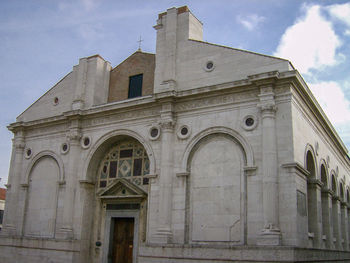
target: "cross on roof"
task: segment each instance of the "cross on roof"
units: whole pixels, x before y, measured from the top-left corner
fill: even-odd
[[[143,42],[143,38],[142,40],[141,35],[139,39],[137,42],[139,43],[139,47],[138,50],[141,51],[141,43]]]

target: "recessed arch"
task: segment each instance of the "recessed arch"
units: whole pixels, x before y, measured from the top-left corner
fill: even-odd
[[[245,241],[245,234],[244,230],[246,225],[245,207],[246,179],[244,175],[244,168],[247,162],[246,155],[243,146],[233,137],[229,134],[225,133],[216,133],[214,132],[201,137],[192,148],[187,159],[187,170],[190,174],[188,178],[188,192],[186,217],[188,229],[186,240],[197,243],[206,242],[230,242],[234,244],[243,244]],[[217,215],[221,215],[225,220],[218,219]],[[206,197],[210,196],[209,204]],[[221,204],[216,206],[212,204]],[[220,235],[216,235],[219,231]]]
[[[326,163],[324,159],[321,159],[320,164],[320,173],[321,181],[323,184],[323,188],[328,189],[329,189],[329,185],[328,172],[326,167],[327,167]]]
[[[26,170],[23,184],[29,184],[29,177],[32,170],[35,165],[41,158],[46,157],[44,156],[50,157],[56,162],[59,168],[59,176],[58,180],[61,182],[64,182],[65,180],[64,165],[62,159],[55,153],[52,151],[46,150],[40,152],[36,155],[33,158],[28,165]]]
[[[58,183],[60,176],[60,169],[59,164],[55,158],[51,155],[43,153],[45,154],[38,155],[32,166],[30,167],[27,180],[29,184],[25,184],[27,190],[26,193],[26,199],[24,216],[23,221],[23,233],[25,236],[45,238],[51,238],[55,237],[58,197],[58,190],[59,186]],[[42,214],[44,210],[46,214]]]
[[[309,171],[310,173],[310,177],[315,179],[319,179],[317,168],[317,162],[315,156],[315,152],[313,148],[310,144],[307,144],[305,151],[305,157],[304,159],[305,169]]]
[[[189,143],[186,148],[183,155],[181,167],[182,171],[188,171],[188,166],[190,161],[191,155],[196,146],[198,146],[200,142],[206,138],[211,135],[218,134],[226,135],[232,138],[242,149],[244,156],[244,165],[248,167],[254,167],[254,160],[253,151],[250,145],[244,137],[234,130],[220,126],[217,127],[212,127],[204,130],[196,134]]]
[[[331,190],[335,193],[333,194],[338,195],[338,186],[337,181],[334,170],[332,170],[331,173]]]
[[[88,181],[95,182],[98,166],[101,159],[106,152],[110,147],[114,143],[130,138],[137,140],[144,148],[146,150],[148,157],[150,161],[150,174],[156,174],[156,162],[153,150],[150,144],[139,134],[131,130],[123,129],[118,130],[107,133],[99,138],[92,147],[90,147],[89,151],[83,171],[85,171],[82,176],[86,176],[82,179]]]

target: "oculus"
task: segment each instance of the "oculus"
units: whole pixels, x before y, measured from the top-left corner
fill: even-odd
[[[248,130],[252,130],[256,128],[258,121],[257,123],[257,119],[256,116],[252,115],[248,115],[244,117],[242,121],[242,125],[241,125],[243,129]]]
[[[214,70],[215,67],[213,61],[207,61],[204,68],[205,70],[205,71],[209,72],[213,70]]]
[[[69,149],[69,145],[66,141],[65,143],[62,143],[61,148],[61,153],[64,154],[68,153]]]
[[[186,125],[181,125],[183,126],[180,126],[177,132],[177,135],[179,139],[185,139],[189,137],[191,132],[191,131],[190,127]]]
[[[81,140],[81,146],[85,149],[89,148],[91,144],[91,138],[88,136],[84,136]]]
[[[149,131],[149,136],[151,140],[157,140],[159,138],[160,134],[160,130],[158,126],[152,126]]]
[[[25,151],[25,158],[29,159],[31,157],[33,153],[31,148],[27,148]]]

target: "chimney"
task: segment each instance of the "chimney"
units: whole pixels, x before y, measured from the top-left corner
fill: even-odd
[[[188,39],[192,39],[202,41],[203,39],[202,23],[191,13],[187,6],[176,8],[174,7],[169,9],[164,13],[158,15],[157,25],[153,27],[157,30],[156,57],[155,82],[155,93],[167,91],[176,91],[176,65],[177,49],[181,48],[185,48]]]

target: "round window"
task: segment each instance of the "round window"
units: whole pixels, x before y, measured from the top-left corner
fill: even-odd
[[[254,119],[250,117],[248,118],[247,118],[245,122],[246,126],[250,127],[254,125]]]
[[[154,137],[152,138],[157,137],[158,133],[159,132],[157,128],[153,128],[152,130],[151,128],[151,137]]]
[[[255,129],[257,125],[257,118],[253,115],[247,115],[247,116],[243,118],[242,123],[241,125],[243,129],[248,130],[248,131],[251,130]]]
[[[53,101],[53,104],[56,105],[59,103],[59,98],[57,97],[55,97]]]
[[[160,130],[158,126],[152,126],[149,131],[149,137],[151,140],[155,140],[159,138],[160,134]]]
[[[187,127],[183,127],[181,130],[181,134],[183,135],[187,135],[188,131],[188,128]]]
[[[181,125],[177,131],[177,135],[179,139],[185,139],[189,137],[191,132],[190,127],[186,125],[182,125],[182,127]]]
[[[208,72],[212,71],[215,67],[213,61],[207,61],[204,67],[205,71],[209,71]]]
[[[69,150],[69,147],[68,142],[67,144],[66,142],[62,144],[61,147],[61,152],[62,154],[66,154]]]
[[[84,148],[88,148],[91,144],[91,138],[88,136],[84,136],[81,141],[81,146]]]

